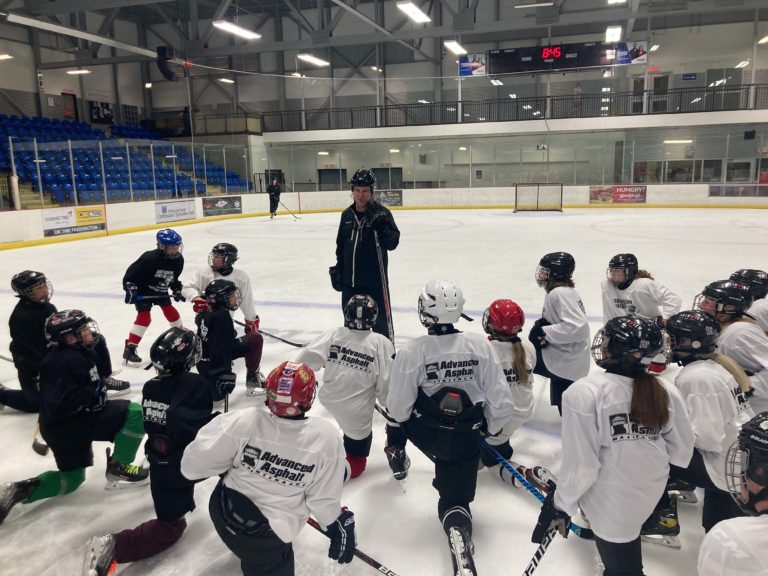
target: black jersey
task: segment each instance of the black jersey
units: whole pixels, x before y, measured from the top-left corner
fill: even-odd
[[[198,327],[197,333],[202,342],[202,354],[200,362],[197,364],[198,372],[205,377],[213,379],[221,375],[232,371],[232,353],[236,334],[233,321],[228,310],[222,309],[215,309],[198,314],[195,320]]]
[[[96,351],[80,346],[62,346],[52,349],[40,366],[40,385],[41,389],[40,420],[41,426],[60,423],[90,413],[102,411],[106,403],[106,387],[98,372]]]
[[[144,296],[168,295],[168,290],[181,290],[180,276],[184,266],[184,257],[180,254],[175,258],[166,258],[163,251],[159,248],[144,253],[133,263],[129,266],[123,278],[123,284],[132,283],[138,287],[138,294]]]
[[[48,317],[57,312],[56,307],[49,302],[41,303],[34,303],[21,298],[16,305],[9,319],[9,325],[11,338],[10,349],[16,368],[27,372],[38,373],[40,369],[40,365],[48,352],[48,342],[45,335],[45,322]]]
[[[198,431],[213,418],[211,392],[207,381],[201,375],[186,372],[180,374],[160,375],[146,382],[143,389],[142,406],[145,430],[148,436],[148,440],[145,445],[145,450],[150,463],[178,463],[186,446],[194,440]]]

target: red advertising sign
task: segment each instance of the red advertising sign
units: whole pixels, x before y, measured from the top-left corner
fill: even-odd
[[[646,197],[647,187],[643,185],[617,185],[615,186],[590,186],[590,204],[613,204],[636,203],[646,203]]]

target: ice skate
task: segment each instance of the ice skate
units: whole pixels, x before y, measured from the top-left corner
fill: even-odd
[[[115,544],[113,536],[109,534],[102,536],[93,536],[87,544],[81,576],[107,576],[113,574],[117,568],[117,564],[115,560]]]
[[[132,343],[126,343],[123,354],[123,360],[125,365],[132,364],[138,364],[142,363],[142,358],[138,356],[137,351],[137,345]]]
[[[252,396],[261,395],[266,392],[265,385],[266,379],[263,373],[259,370],[247,373],[246,378],[246,396]]]
[[[698,501],[698,497],[694,491],[696,487],[695,486],[683,481],[675,479],[670,479],[667,484],[667,491],[672,494],[676,494],[678,502],[690,504],[696,504]]]
[[[130,384],[128,381],[116,379],[111,376],[109,376],[103,379],[107,389],[108,395],[111,397],[126,395],[130,393]]]
[[[405,481],[410,465],[410,460],[405,451],[405,449],[393,446],[388,446],[384,448],[390,468],[393,472],[394,478],[402,483]],[[401,484],[404,492],[406,487],[402,484]]]
[[[451,526],[447,532],[452,556],[453,568],[453,574],[456,576],[477,576],[473,558],[474,547],[468,529],[463,526]]]
[[[4,521],[11,509],[17,504],[28,498],[35,486],[39,485],[39,481],[36,477],[31,479],[15,482],[10,482],[0,485],[0,525]]]
[[[149,469],[131,464],[124,464],[111,459],[111,451],[107,447],[107,469],[105,473],[107,482],[105,488],[106,490],[118,489],[130,486],[139,486],[147,483],[149,479]]]
[[[670,497],[670,504],[669,508],[654,511],[651,516],[643,525],[641,532],[642,541],[668,547],[675,549],[681,549],[681,544],[679,538],[680,529],[677,512],[677,497],[673,493]]]

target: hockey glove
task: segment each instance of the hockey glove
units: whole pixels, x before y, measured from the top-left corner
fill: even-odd
[[[539,318],[534,324],[529,333],[528,338],[530,342],[534,344],[535,347],[540,348],[545,348],[549,344],[546,339],[546,335],[542,328],[550,324],[545,318]]]
[[[330,539],[330,545],[328,554],[329,558],[336,560],[341,564],[350,563],[354,556],[355,548],[357,543],[356,538],[354,513],[344,508],[337,520],[327,527],[327,534]]]
[[[551,490],[547,495],[541,509],[537,523],[532,534],[531,541],[536,544],[541,544],[544,537],[547,533],[553,529],[557,531],[565,538],[567,538],[571,523],[571,519],[569,515],[557,509],[554,504],[555,484],[550,480],[549,482]]]
[[[125,297],[125,304],[132,304],[139,301],[144,298],[138,294],[138,287],[136,284],[129,282],[124,283]]]
[[[378,204],[374,202],[372,202],[366,205],[365,216],[368,221],[371,228],[378,228],[385,224],[387,217],[386,211]]]
[[[186,298],[182,295],[181,291],[175,291],[171,293],[174,300],[174,301],[179,302],[186,302]]]
[[[208,303],[206,299],[200,296],[195,296],[192,300],[193,311],[198,314],[207,311]]]
[[[260,324],[260,319],[258,315],[252,320],[246,320],[244,330],[246,334],[253,332],[258,332]]]
[[[181,282],[176,280],[169,284],[169,287],[172,293],[172,296],[176,302],[185,302],[186,298],[182,294],[182,290],[183,286]]]
[[[219,400],[224,399],[227,395],[232,393],[235,389],[236,375],[233,373],[226,373],[218,376],[215,385],[215,389],[216,399]]]
[[[342,292],[343,287],[342,282],[342,271],[341,267],[337,265],[329,268],[329,274],[331,279],[331,283],[334,290],[338,292]]]

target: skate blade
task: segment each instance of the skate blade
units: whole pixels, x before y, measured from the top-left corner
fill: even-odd
[[[108,398],[111,398],[125,396],[130,394],[132,389],[128,388],[124,390],[107,390],[107,394]]]
[[[678,550],[682,547],[678,536],[674,535],[641,535],[642,542],[666,547]]]
[[[476,572],[474,569],[473,563],[470,558],[472,551],[465,551],[464,541],[459,532],[451,528],[449,535],[450,544],[455,566],[455,576],[476,576]]]
[[[401,479],[394,478],[399,485],[403,493],[406,493],[407,489],[407,483],[405,478]]]
[[[84,572],[85,576],[110,576],[116,573],[117,567],[118,565],[116,561],[112,561],[112,562],[106,570],[100,573],[96,568],[91,568]]]
[[[678,491],[669,491],[669,493],[677,496],[677,501],[688,504],[697,504],[699,500],[695,492],[690,492]]]
[[[145,486],[149,484],[149,476],[147,478],[139,481],[133,482],[128,482],[124,480],[115,480],[107,479],[105,485],[104,489],[108,491],[117,490],[132,489],[136,487],[140,487]]]
[[[256,387],[258,388],[246,388],[246,390],[245,395],[249,397],[260,396],[262,396],[266,394],[266,389],[264,388],[260,388]]]

